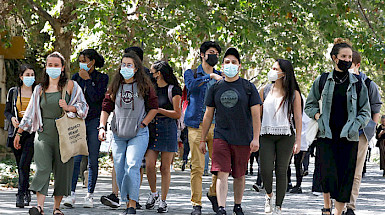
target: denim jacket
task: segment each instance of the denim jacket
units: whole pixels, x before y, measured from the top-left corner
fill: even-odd
[[[205,75],[203,70],[202,65],[199,65],[197,69],[197,78],[194,78],[194,73],[192,69],[186,70],[184,76],[185,85],[189,93],[189,102],[185,112],[184,122],[186,126],[195,128],[199,128],[200,120],[202,117],[202,111],[204,104],[205,95],[207,87],[207,84],[210,80],[210,74]],[[214,73],[221,75],[221,72],[214,69]]]
[[[359,99],[356,90],[356,82],[363,80],[358,80],[353,74],[349,73],[349,85],[347,91],[347,96],[348,120],[341,131],[340,138],[347,138],[348,141],[359,141],[359,130],[364,128],[370,120],[370,108],[367,89],[364,83],[362,82],[362,86]],[[322,92],[322,113],[318,121],[319,128],[317,136],[319,138],[327,138],[332,139],[332,133],[329,124],[335,82],[333,78],[333,72],[330,72]],[[320,112],[319,101],[321,97],[319,90],[320,75],[314,82],[308,96],[305,107],[305,112],[310,118],[315,119],[314,116]]]

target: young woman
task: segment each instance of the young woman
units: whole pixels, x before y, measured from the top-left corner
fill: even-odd
[[[117,182],[121,195],[121,200],[127,203],[127,208],[123,214],[136,214],[136,201],[138,203],[140,183],[140,169],[142,160],[147,149],[149,137],[149,132],[147,126],[157,114],[158,104],[156,93],[149,78],[144,72],[143,66],[139,57],[134,52],[130,52],[123,55],[121,62],[121,68],[117,71],[113,80],[109,87],[103,102],[99,130],[99,139],[104,141],[106,134],[105,128],[109,114],[113,111],[114,113],[111,125],[113,133],[112,150]]]
[[[156,80],[156,88],[159,106],[158,113],[155,118],[154,122],[150,124],[150,139],[148,149],[146,155],[146,161],[147,177],[151,190],[146,205],[146,209],[152,209],[159,198],[159,194],[156,190],[156,163],[159,153],[161,153],[161,173],[162,177],[161,188],[161,200],[158,209],[158,213],[163,213],[168,212],[166,201],[167,194],[169,190],[171,177],[170,172],[170,166],[174,155],[178,148],[177,137],[177,130],[176,119],[179,119],[181,112],[180,106],[182,91],[170,65],[164,61],[157,61],[151,67],[150,71]]]
[[[336,209],[334,214],[340,215],[344,209],[345,203],[350,201],[350,198],[355,170],[359,137],[359,129],[364,129],[370,118],[370,110],[367,89],[360,79],[358,79],[348,71],[352,64],[352,48],[350,42],[339,38],[334,41],[334,45],[330,54],[334,64],[334,70],[329,73],[325,73],[315,80],[310,91],[306,102],[305,111],[308,116],[318,121],[319,129],[317,136],[318,146],[320,153],[321,181],[324,199],[324,207],[321,213],[327,215],[332,214],[331,203],[330,198],[335,199],[335,203]],[[322,114],[320,114],[319,100],[322,100]]]
[[[273,171],[275,166],[276,184],[276,197],[274,213],[281,214],[281,208],[287,187],[287,171],[290,159],[293,153],[296,154],[300,151],[301,141],[301,135],[294,134],[301,134],[302,128],[302,107],[303,103],[299,87],[294,75],[294,68],[289,60],[278,59],[273,65],[272,69],[268,74],[269,81],[274,83],[267,85],[261,89],[260,94],[264,101],[262,108],[263,115],[262,120],[260,143],[260,159],[262,180],[264,184],[266,192],[265,201],[265,213],[271,213],[273,210],[273,193],[272,189],[273,177]]]
[[[55,122],[55,119],[62,117],[63,111],[66,111],[69,117],[87,118],[88,107],[81,89],[76,82],[68,81],[65,72],[65,59],[60,53],[54,52],[47,57],[44,77],[43,82],[34,89],[30,102],[20,123],[14,142],[15,148],[20,148],[20,139],[23,135],[24,131],[31,133],[37,131],[34,141],[34,159],[36,166],[36,172],[31,185],[31,190],[36,191],[38,206],[30,208],[29,214],[36,215],[43,214],[44,204],[45,198],[48,192],[51,171],[54,173],[54,197],[53,214],[63,214],[60,210],[60,204],[63,196],[70,194],[71,185],[70,183],[73,170],[73,158],[64,164],[61,160],[59,145],[59,137]],[[63,89],[67,91],[65,100],[62,99],[62,93]]]
[[[35,86],[35,71],[33,67],[27,64],[20,66],[18,86],[11,88],[8,93],[4,115],[9,122],[8,133],[7,146],[11,148],[15,156],[18,169],[19,178],[18,185],[18,192],[16,195],[16,207],[24,208],[24,206],[28,206],[31,200],[31,196],[29,190],[29,177],[30,167],[34,151],[33,141],[34,139],[35,133],[22,132],[20,140],[21,149],[14,147],[13,141],[16,134],[16,130],[19,126],[19,122],[22,118],[31,98],[33,90]]]
[[[89,106],[89,110],[85,121],[86,125],[87,141],[89,154],[88,159],[88,191],[87,195],[84,199],[83,207],[89,208],[93,207],[93,195],[98,175],[98,158],[101,143],[98,138],[98,132],[97,128],[99,124],[103,99],[106,92],[109,79],[107,75],[99,72],[96,68],[100,68],[104,66],[104,58],[93,49],[86,49],[79,53],[79,65],[80,69],[79,72],[73,75],[72,80],[76,81],[83,90],[86,100]],[[80,170],[80,164],[83,156],[79,155],[74,158],[74,168],[72,180],[71,196],[67,197],[64,201],[64,206],[73,207],[75,203],[75,194],[76,186]]]
[[[380,169],[383,170],[383,177],[385,177],[385,116],[384,114],[381,118],[381,124],[378,126],[376,134],[377,142],[376,146],[379,147],[380,153]]]

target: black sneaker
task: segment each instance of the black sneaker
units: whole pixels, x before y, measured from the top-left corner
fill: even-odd
[[[100,199],[101,203],[104,205],[108,206],[112,208],[118,208],[120,206],[119,202],[119,198],[113,193],[109,194],[111,195],[106,196],[102,196]]]
[[[225,207],[219,207],[216,213],[216,215],[226,215],[227,214],[225,209],[223,208]]]
[[[22,194],[16,194],[16,207],[20,208],[24,208],[24,195]]]
[[[290,192],[290,193],[297,194],[302,194],[302,191],[301,187],[293,187],[293,188]]]
[[[207,196],[210,201],[211,202],[213,211],[216,212],[218,211],[218,206],[217,197],[215,196],[209,196],[207,192]]]
[[[127,207],[123,213],[123,215],[132,214],[136,214],[136,209],[132,207],[129,207],[128,209]]]
[[[243,211],[241,207],[242,206],[234,206],[233,211],[233,215],[244,215]]]
[[[138,202],[136,202],[136,208],[137,210],[141,210],[142,209],[142,205]]]
[[[201,211],[202,206],[193,206],[193,212],[192,210],[191,215],[201,215],[202,214]]]
[[[355,214],[353,210],[348,208],[345,213],[344,211],[343,214],[345,215],[355,215]]]
[[[309,174],[308,170],[305,170],[302,175],[305,176],[307,176]]]
[[[29,206],[29,204],[31,201],[31,195],[29,190],[25,193],[24,198],[24,204],[25,206]]]
[[[253,189],[257,192],[261,192],[262,188],[263,189],[262,185],[259,185],[255,183],[255,184],[252,185]]]

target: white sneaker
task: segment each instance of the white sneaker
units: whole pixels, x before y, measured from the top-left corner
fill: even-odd
[[[157,204],[158,206],[160,199],[160,197],[158,192],[155,193],[157,194],[152,194],[150,191],[148,199],[146,203],[146,209],[154,209]]]
[[[70,207],[70,208],[74,207],[75,203],[75,195],[70,195],[72,196],[68,196],[64,199],[63,203],[66,207]]]
[[[313,192],[311,193],[315,196],[319,196],[323,194],[320,192]]]
[[[158,207],[157,212],[160,213],[167,213],[168,211],[168,209],[167,204],[165,200],[161,200]]]
[[[275,205],[273,214],[276,215],[282,215],[282,211],[280,206],[276,206]]]
[[[270,198],[266,193],[265,198],[265,213],[272,213],[273,209],[273,202],[274,192],[273,194]]]
[[[83,207],[86,208],[93,208],[93,197],[90,196],[86,196],[84,199]]]

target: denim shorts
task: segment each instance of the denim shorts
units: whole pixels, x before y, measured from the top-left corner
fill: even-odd
[[[168,152],[177,152],[178,148],[177,139],[177,129],[176,120],[168,117],[155,117],[153,121],[150,125],[150,135],[148,149],[155,150],[153,151]]]

